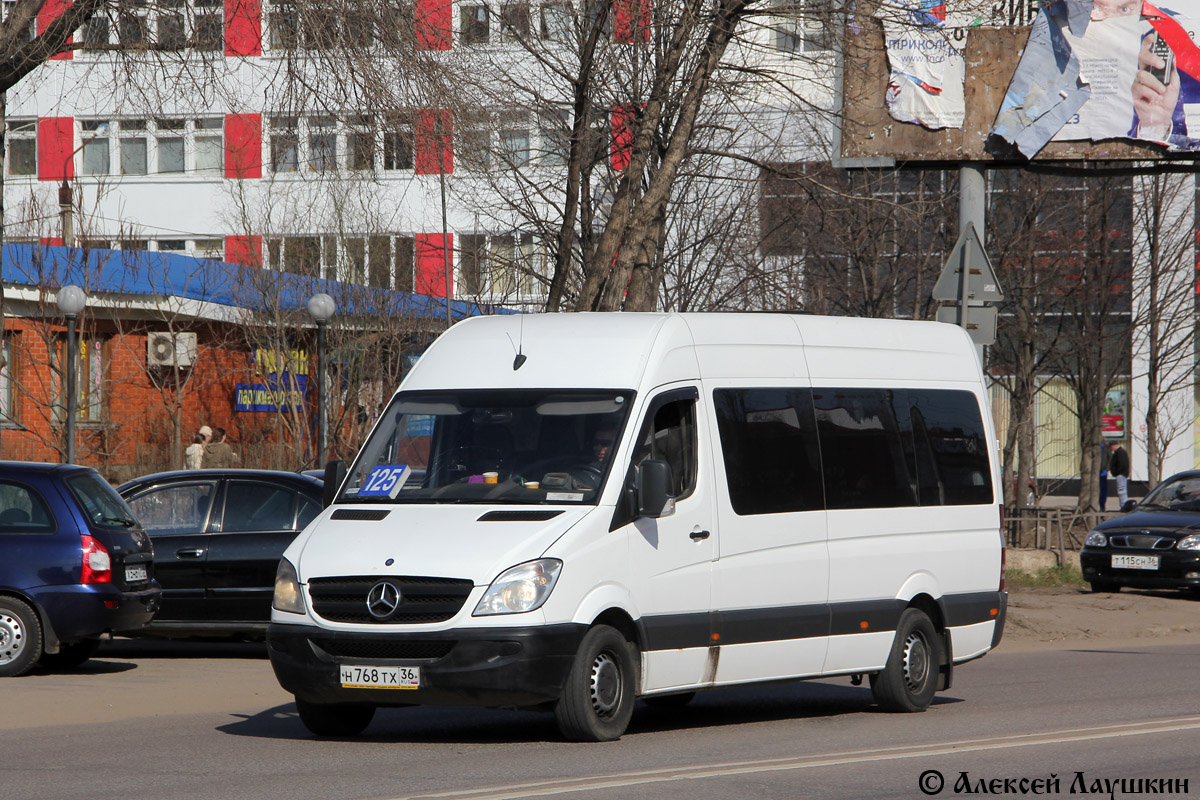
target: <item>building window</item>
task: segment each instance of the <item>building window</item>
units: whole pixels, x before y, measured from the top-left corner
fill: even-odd
[[[195,160],[194,167],[196,174],[222,176],[224,169],[224,145],[223,141],[224,133],[224,122],[222,118],[203,118],[194,120],[194,146]]]
[[[490,14],[487,5],[466,5],[461,7],[461,40],[463,44],[471,45],[476,44],[487,44],[490,40]]]
[[[184,132],[186,125],[183,119],[160,119],[155,122],[158,135],[156,143],[157,157],[157,173],[183,173],[186,169]]]
[[[270,49],[291,50],[297,48],[299,44],[300,29],[299,22],[299,13],[294,3],[277,0],[272,3],[269,20],[270,32]]]
[[[17,382],[14,378],[17,371],[17,365],[14,358],[13,335],[6,335],[0,342],[4,361],[4,365],[0,370],[0,423],[13,423],[18,419],[16,397],[16,386]]]
[[[77,337],[78,356],[76,360],[77,421],[99,423],[103,418],[104,340],[98,337],[81,334]],[[66,349],[66,335],[57,338],[53,356],[54,378],[54,422],[61,424],[66,416],[66,394],[63,380]]]
[[[224,47],[224,0],[195,0],[194,4],[192,37],[191,42],[192,48],[196,50],[215,51],[222,51]]]
[[[775,0],[773,7],[772,44],[776,51],[787,53],[795,53],[800,51],[802,35],[801,12],[799,5],[799,0]]]
[[[376,132],[371,118],[367,115],[361,115],[353,120],[350,131],[346,137],[348,160],[347,166],[352,170],[363,171],[369,171],[375,169],[376,139]]]
[[[309,134],[308,138],[309,148],[308,167],[309,171],[325,172],[336,170],[337,160],[337,136],[334,130],[335,121],[329,117],[317,117],[309,121]]]
[[[32,18],[27,25],[26,29],[18,36],[13,38],[13,44],[32,41],[36,38],[36,29],[34,20]],[[3,18],[6,24],[11,14],[18,4],[16,0],[4,0],[3,5]]]
[[[118,20],[119,42],[122,47],[129,48],[139,48],[149,44],[149,26],[147,0],[122,0],[118,6]]]
[[[835,29],[835,15],[833,0],[804,0],[803,27],[803,51],[808,52],[830,50],[833,41],[832,33]]]
[[[529,5],[523,2],[511,2],[502,5],[500,11],[500,28],[502,36],[509,40],[520,41],[529,38],[531,27],[531,11]]]
[[[293,117],[272,117],[270,121],[271,131],[270,141],[272,170],[276,173],[293,173],[298,171],[299,165],[299,138],[297,130],[297,119]]]
[[[83,47],[85,51],[106,49],[109,44],[112,26],[107,9],[101,9],[88,20],[83,29]]]
[[[498,142],[499,150],[506,166],[519,167],[528,163],[531,156],[530,133],[523,114],[505,114],[499,119]]]
[[[531,232],[516,232],[500,234],[459,234],[459,285],[463,296],[485,296],[494,301],[504,302],[536,296],[543,284],[540,278],[545,272],[543,254]]]
[[[112,123],[108,121],[84,120],[81,124],[83,141],[82,150],[82,173],[86,175],[107,175],[110,171],[110,162],[109,139]]]
[[[35,119],[9,121],[6,139],[8,146],[8,167],[7,174],[15,176],[26,175],[37,175],[37,124]]]
[[[147,175],[147,153],[146,120],[122,120],[118,123],[120,128],[120,166],[122,175]]]
[[[386,120],[386,127],[384,131],[383,150],[384,159],[383,170],[412,170],[414,166],[414,127],[411,115],[398,112],[389,115]]]
[[[574,32],[574,16],[571,4],[564,2],[551,2],[542,6],[540,10],[540,28],[539,32],[542,39],[559,42],[569,42]]]
[[[571,112],[565,108],[543,112],[539,117],[539,135],[540,141],[539,160],[543,166],[565,166],[569,157],[571,127],[570,122]]]

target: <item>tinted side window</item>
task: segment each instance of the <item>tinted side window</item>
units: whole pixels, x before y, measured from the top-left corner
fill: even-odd
[[[993,501],[993,490],[985,431],[976,397],[971,392],[947,390],[910,390],[911,415],[918,453],[927,452],[929,465],[919,459],[918,463],[921,474],[921,501],[923,505],[942,503],[949,505],[988,504]],[[927,497],[927,488],[935,490]],[[923,474],[932,469],[933,475]]]
[[[738,515],[748,515],[822,509],[824,505],[820,464],[811,393],[806,389],[769,389],[719,389],[714,391],[714,402],[732,507]]]
[[[671,495],[677,499],[688,497],[695,488],[697,472],[697,447],[694,399],[685,399],[666,403],[656,410],[652,420],[647,420],[642,429],[632,460],[634,467],[648,459],[665,461],[671,466],[673,481]]]
[[[55,522],[45,502],[38,492],[24,485],[5,482],[0,482],[0,534],[50,534],[56,530]]]
[[[128,504],[136,519],[151,536],[157,535],[201,533],[206,529],[209,509],[216,484],[204,482],[172,485],[152,490],[131,499]]]
[[[227,487],[223,525],[223,532],[294,530],[294,507],[295,494],[291,489],[257,483],[231,481]]]
[[[813,389],[828,509],[883,508],[917,505],[916,483],[909,475],[910,447],[906,447],[907,419],[900,421],[895,400],[900,399],[900,408],[904,408],[904,391],[873,389],[822,389]]]

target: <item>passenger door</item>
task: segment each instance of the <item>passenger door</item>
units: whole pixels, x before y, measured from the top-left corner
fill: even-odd
[[[811,391],[794,385],[766,386],[756,383],[705,385],[712,390],[714,413],[711,423],[721,446],[716,462],[720,550],[714,585],[714,608],[721,650],[716,680],[718,684],[819,674],[823,670],[830,628],[827,524],[818,440]]]
[[[163,589],[162,607],[155,616],[156,621],[196,621],[206,619],[204,572],[211,538],[208,532],[214,498],[218,496],[219,481],[194,480],[157,486],[127,498],[126,502],[137,519],[150,536],[155,550],[155,574]]]
[[[627,490],[614,518],[613,527],[628,523],[628,560],[632,593],[640,611],[645,647],[643,689],[648,691],[698,685],[710,679],[710,606],[712,567],[717,540],[713,517],[711,459],[707,437],[698,436],[699,390],[695,385],[671,388],[652,396],[639,426],[625,486],[632,486],[637,465],[648,459],[664,460],[671,465],[676,500],[674,514],[659,518],[637,518],[634,491]]]
[[[300,530],[320,512],[320,501],[302,494],[298,487],[248,479],[228,479],[226,484],[220,517],[215,521],[206,569],[210,619],[215,621],[268,622],[277,566],[284,550]]]

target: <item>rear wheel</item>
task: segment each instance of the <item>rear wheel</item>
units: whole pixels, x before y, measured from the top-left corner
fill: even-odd
[[[877,703],[884,711],[901,712],[916,712],[925,710],[931,703],[936,690],[939,667],[941,662],[939,641],[935,628],[927,615],[919,609],[909,608],[902,613],[888,660],[883,671],[871,676],[871,689]]]
[[[627,729],[632,713],[635,697],[636,649],[620,632],[610,626],[597,625],[584,636],[555,709],[556,720],[562,736],[573,741],[609,741],[618,739]]]
[[[86,639],[60,645],[59,652],[54,654],[43,653],[39,661],[42,666],[53,670],[68,669],[76,667],[87,661],[96,653],[100,646],[100,639]]]
[[[1091,591],[1094,593],[1118,593],[1121,589],[1120,584],[1110,581],[1096,580],[1090,582]]]
[[[313,704],[297,698],[296,705],[300,719],[307,729],[316,736],[327,737],[348,737],[357,736],[370,724],[375,712],[375,707],[367,705],[337,704]]]
[[[30,606],[23,602],[10,597],[0,597],[0,677],[10,677],[22,675],[32,668],[42,653],[42,639],[40,623],[36,613]]]

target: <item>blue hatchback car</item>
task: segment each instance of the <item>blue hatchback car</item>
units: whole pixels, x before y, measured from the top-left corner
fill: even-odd
[[[79,665],[93,654],[103,634],[140,629],[150,621],[161,602],[161,590],[155,578],[152,543],[115,490],[93,469],[81,466],[0,461],[0,677],[22,675],[39,662],[53,668]]]

